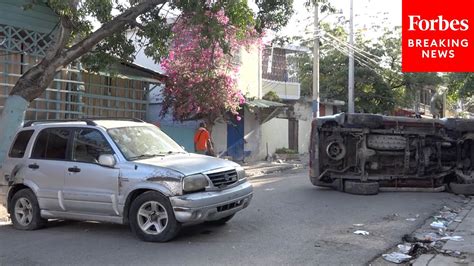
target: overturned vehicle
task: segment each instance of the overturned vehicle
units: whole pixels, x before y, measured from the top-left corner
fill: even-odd
[[[331,116],[321,117],[314,120],[312,124],[310,152],[310,180],[314,186],[331,187],[348,193],[369,195],[384,191],[442,191],[447,189],[457,194],[474,195],[474,119],[420,119],[401,117],[393,117],[369,114],[341,114]]]

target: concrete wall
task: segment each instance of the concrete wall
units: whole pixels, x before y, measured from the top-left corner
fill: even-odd
[[[274,91],[279,97],[280,99],[289,100],[296,100],[300,99],[300,83],[288,82],[276,81],[263,79],[262,82],[262,95],[264,95],[270,91]]]
[[[298,113],[299,120],[298,125],[299,123],[298,134],[298,153],[302,154],[307,153],[309,149],[310,137],[312,117],[312,112],[311,103],[308,103],[296,103],[294,106],[294,110],[297,115]]]
[[[283,119],[275,118],[265,123],[261,127],[262,134],[261,143],[261,148],[259,153],[259,157],[263,159],[266,155],[266,145],[268,142],[269,153],[274,154],[276,149],[281,148],[288,148],[289,143],[288,142],[288,119]]]
[[[260,141],[262,136],[261,127],[254,113],[250,112],[249,110],[245,110],[244,117],[244,138],[245,142],[244,146],[244,150],[246,154],[250,154],[245,158],[245,161],[251,161],[255,160],[264,159],[259,157],[260,152],[262,145]]]
[[[227,149],[227,125],[225,122],[221,121],[217,123],[213,126],[212,133],[212,139],[214,146],[214,151],[219,155],[225,153]]]
[[[333,105],[324,105],[325,111],[325,115],[328,116],[332,115],[334,114],[333,109]]]
[[[194,152],[194,134],[199,125],[199,121],[188,121],[183,123],[177,122],[172,121],[172,117],[168,114],[165,118],[161,118],[159,115],[161,111],[161,104],[149,104],[147,111],[146,121],[154,124],[158,125],[163,132],[164,132],[180,145],[185,147],[186,151],[190,152]]]
[[[254,97],[261,98],[261,81],[260,56],[260,52],[258,48],[253,48],[248,51],[242,48],[240,55],[240,63],[241,61],[240,70],[238,76],[238,88],[242,91],[245,96],[250,97]]]

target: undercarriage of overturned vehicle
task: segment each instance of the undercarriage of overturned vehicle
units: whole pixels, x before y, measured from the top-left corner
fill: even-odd
[[[474,133],[467,131],[463,132],[448,130],[441,124],[432,123],[414,123],[410,125],[400,126],[386,125],[375,129],[364,127],[347,127],[331,121],[318,127],[316,139],[317,147],[313,153],[317,151],[319,156],[314,156],[316,163],[312,163],[311,178],[313,184],[320,186],[330,186],[342,191],[357,194],[376,194],[379,190],[392,191],[442,191],[446,188],[458,194],[474,195]]]

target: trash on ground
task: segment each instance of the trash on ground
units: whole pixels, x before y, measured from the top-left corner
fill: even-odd
[[[357,230],[353,232],[355,233],[354,234],[358,235],[362,235],[366,236],[370,234],[369,232],[362,230]]]
[[[424,239],[427,240],[431,241],[432,242],[438,241],[439,239],[439,235],[435,233],[428,233],[424,235]]]
[[[443,229],[443,230],[447,228],[447,225],[446,227],[445,223],[439,221],[435,221],[430,224],[431,228],[436,229]]]
[[[400,244],[396,247],[398,247],[400,253],[407,254],[411,251],[412,247],[412,245],[410,244]]]
[[[412,257],[412,256],[398,252],[393,252],[389,254],[384,254],[382,255],[384,259],[390,262],[397,263],[397,264],[405,262],[411,259]]]
[[[365,225],[363,224],[353,224],[353,226],[357,227],[361,227]]]
[[[461,236],[446,236],[442,237],[439,239],[444,240],[460,241],[464,241],[464,240]]]
[[[273,191],[275,189],[273,188],[266,188],[265,191]]]
[[[416,218],[407,218],[406,221],[416,221]]]

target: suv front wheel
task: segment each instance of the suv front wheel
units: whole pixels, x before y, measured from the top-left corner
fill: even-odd
[[[34,230],[38,229],[42,227],[46,224],[47,220],[43,219],[40,214],[40,209],[36,197],[33,192],[29,189],[22,189],[15,193],[9,205],[10,207],[10,216],[12,220],[13,225],[16,229],[25,230]]]
[[[180,229],[181,225],[180,223],[176,221],[171,205],[168,199],[159,192],[151,191],[143,193],[132,202],[129,214],[130,227],[133,233],[142,240],[150,242],[165,242],[170,240],[176,236]]]

